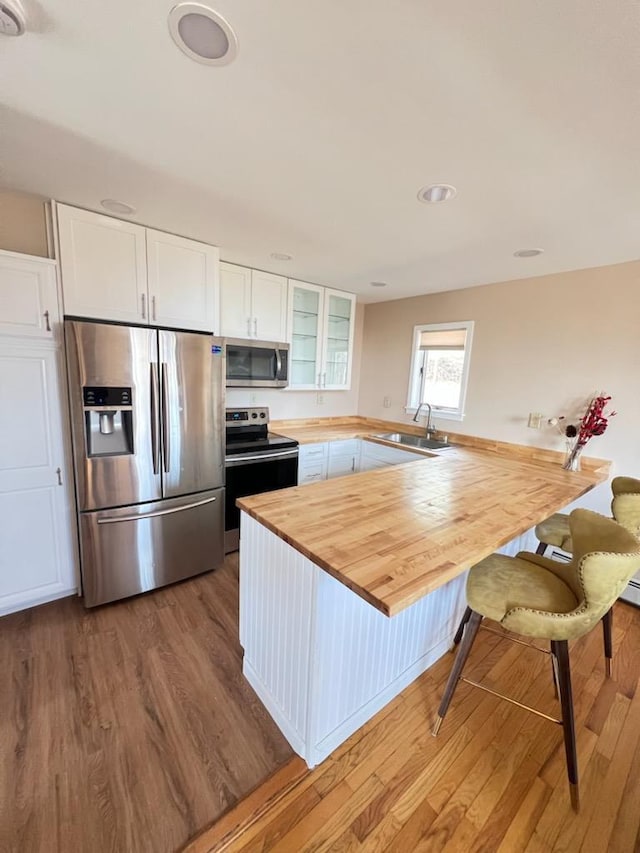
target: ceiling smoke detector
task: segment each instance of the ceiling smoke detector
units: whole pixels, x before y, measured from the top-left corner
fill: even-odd
[[[436,184],[429,185],[420,189],[417,195],[418,200],[424,203],[437,203],[447,201],[453,199],[457,193],[456,187],[448,184]]]
[[[521,249],[514,252],[514,257],[521,258],[528,258],[535,257],[543,253],[544,250],[540,248],[531,248],[527,249]]]
[[[227,21],[219,14],[205,5],[198,3],[186,2],[177,4],[170,12],[168,18],[169,30],[172,38],[181,51],[195,61],[209,65],[224,65],[230,63],[238,53],[238,43],[235,33]]]
[[[22,35],[25,31],[25,21],[23,12],[18,6],[9,0],[3,0],[0,3],[0,34],[12,36],[17,36]]]
[[[124,202],[112,199],[103,199],[100,203],[103,208],[109,212],[124,215],[133,215],[137,210],[132,206]]]

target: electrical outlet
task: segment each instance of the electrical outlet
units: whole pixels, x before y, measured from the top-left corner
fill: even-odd
[[[324,403],[324,395],[320,393],[318,393],[317,396],[317,405],[323,405]]]
[[[542,413],[534,412],[530,412],[528,420],[528,427],[530,428],[539,430],[542,426],[542,421],[544,416]]]
[[[386,395],[383,399],[383,407],[386,408],[390,408],[391,406],[391,398],[387,396]]]

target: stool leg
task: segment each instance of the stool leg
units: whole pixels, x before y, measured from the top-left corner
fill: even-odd
[[[562,713],[562,720],[568,779],[570,787],[571,801],[574,811],[578,812],[580,807],[579,796],[578,771],[575,728],[569,657],[568,642],[564,641],[552,641],[552,649],[557,661],[560,698]]]
[[[604,642],[606,676],[606,677],[611,679],[612,671],[612,660],[613,656],[612,637],[612,630],[613,612],[611,608],[602,618],[602,622]]]
[[[552,673],[554,688],[554,695],[557,700],[559,698],[558,685],[558,680],[557,661],[555,656],[553,653],[553,645],[552,647],[551,661],[552,665]]]
[[[472,612],[470,608],[467,606],[464,614],[461,620],[453,640],[453,645],[451,651],[459,644],[462,638],[466,624],[468,622]]]
[[[540,542],[536,550],[536,554],[540,555],[544,555],[545,552],[547,548],[548,547],[546,543]]]
[[[460,645],[455,658],[454,662],[438,711],[438,715],[432,731],[433,736],[436,736],[443,721],[456,688],[459,679],[478,631],[481,622],[483,617],[477,612],[470,610],[469,620]]]

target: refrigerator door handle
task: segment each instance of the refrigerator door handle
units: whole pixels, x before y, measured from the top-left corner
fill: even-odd
[[[188,510],[211,503],[217,500],[216,496],[181,506],[159,510],[143,514],[135,514],[123,516],[101,518],[97,519],[98,525],[122,522],[127,522],[143,520],[154,517],[172,514]]]
[[[161,366],[162,398],[163,443],[162,441],[163,453],[164,472],[169,474],[170,452],[170,426],[168,396],[168,385],[167,372],[168,366],[166,362],[162,362]]]
[[[160,462],[159,425],[159,416],[158,393],[159,386],[158,381],[158,363],[152,362],[150,366],[151,370],[150,387],[150,395],[151,405],[150,409],[151,423],[151,440],[153,467],[154,476],[160,474]]]

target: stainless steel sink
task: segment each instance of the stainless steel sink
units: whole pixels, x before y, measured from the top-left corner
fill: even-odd
[[[385,434],[376,434],[374,437],[386,440],[392,442],[411,447],[415,447],[423,449],[445,449],[451,446],[448,442],[409,434],[397,433],[387,433]]]

